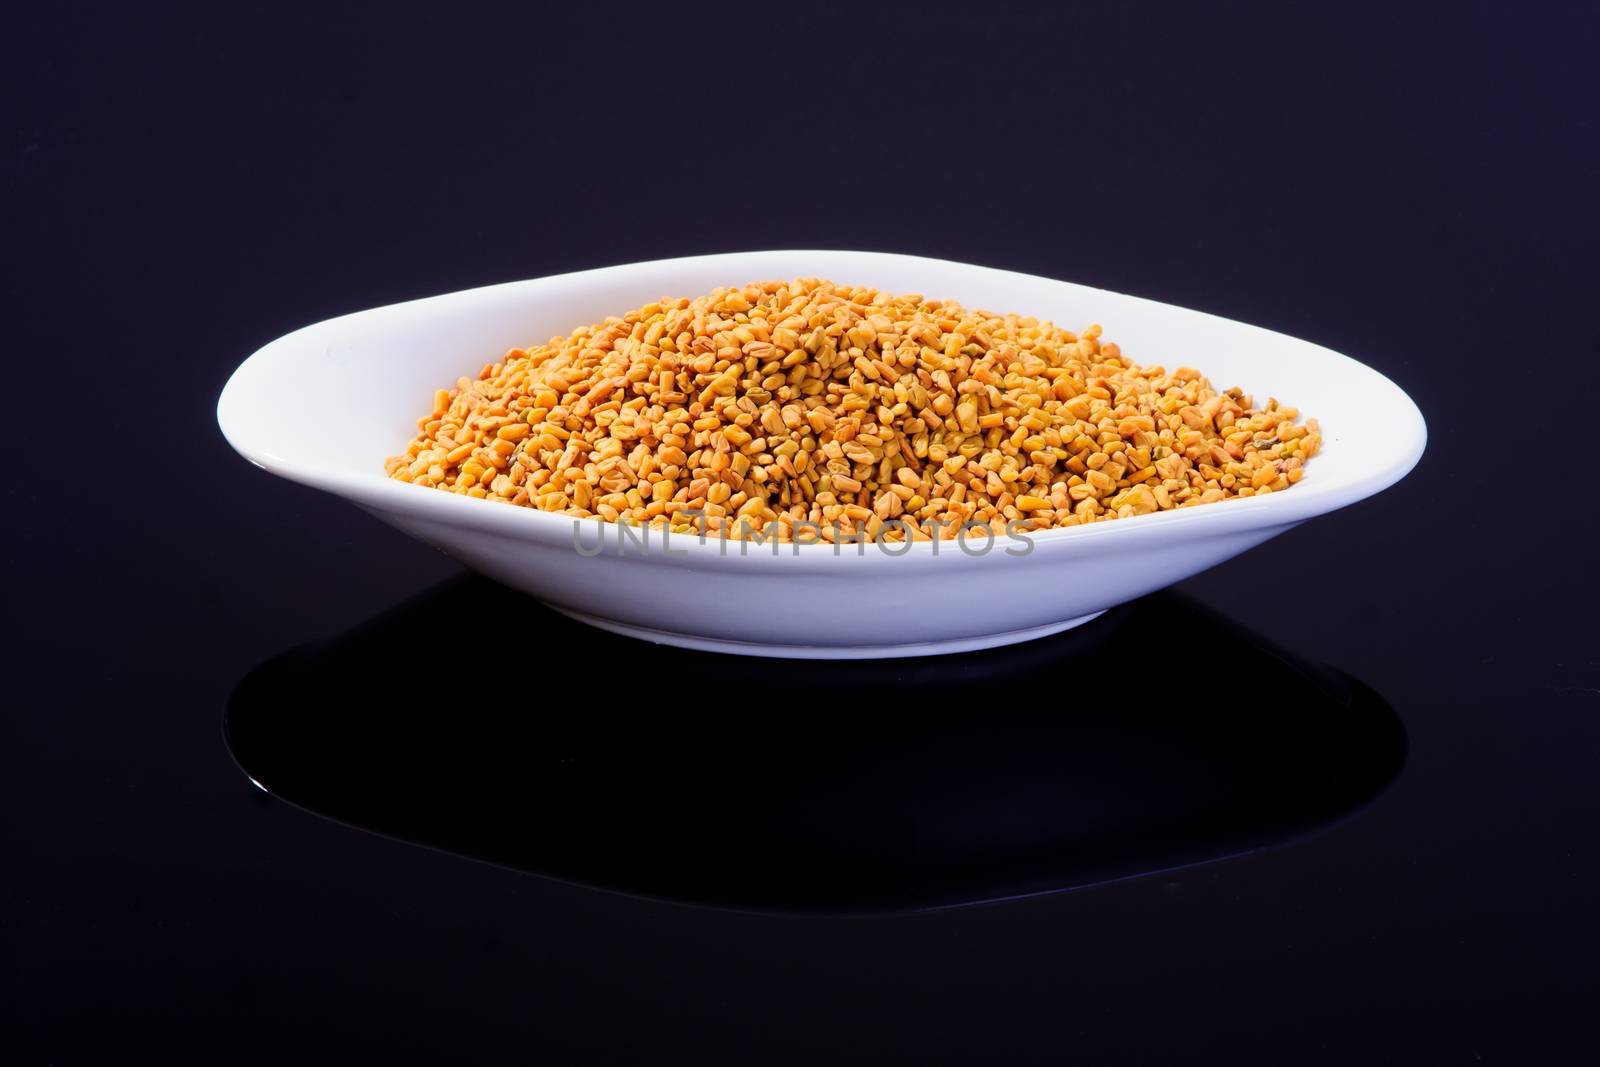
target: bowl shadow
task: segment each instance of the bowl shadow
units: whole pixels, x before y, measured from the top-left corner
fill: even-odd
[[[266,661],[237,684],[223,726],[230,753],[256,785],[291,804],[361,829],[565,881],[681,902],[770,911],[862,912],[943,907],[1058,891],[1210,861],[1290,841],[1357,811],[1395,779],[1405,762],[1406,732],[1391,708],[1367,686],[1337,671],[1293,659],[1259,636],[1174,592],[1157,593],[1066,633],[1006,648],[929,659],[815,662],[732,657],[646,644],[583,626],[488,580],[470,575],[441,584],[345,633]]]

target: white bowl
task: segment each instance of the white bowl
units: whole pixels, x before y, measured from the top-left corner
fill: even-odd
[[[260,349],[233,373],[218,402],[218,421],[227,440],[250,461],[283,477],[338,494],[488,576],[537,597],[558,610],[607,630],[683,647],[773,656],[861,658],[956,652],[1027,640],[1078,625],[1109,608],[1204,570],[1304,521],[1377,493],[1407,474],[1425,449],[1426,426],[1415,404],[1388,379],[1344,355],[1281,334],[1153,301],[1029,275],[914,256],[842,251],[767,251],[655,261],[492,286],[347,315],[298,330]],[[1275,396],[1322,420],[1325,445],[1290,491],[1030,535],[1031,551],[1003,538],[988,552],[976,536],[964,552],[946,542],[900,545],[903,554],[816,545],[753,546],[652,532],[641,549],[637,530],[413,486],[385,477],[383,459],[403,449],[435,390],[517,348],[669,295],[694,297],[718,286],[805,275],[956,300],[968,306],[1048,318],[1071,330],[1097,322],[1136,362],[1198,366],[1220,389],[1236,385],[1259,398]]]

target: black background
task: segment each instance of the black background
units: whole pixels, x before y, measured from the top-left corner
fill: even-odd
[[[543,1062],[1555,1062],[1592,1048],[1600,841],[1600,656],[1594,619],[1596,271],[1595,17],[1585,5],[993,5],[971,7],[495,5],[36,7],[12,13],[4,47],[9,457],[6,493],[8,791],[1,917],[14,981],[4,1042],[29,1063],[517,1054]],[[454,565],[338,501],[269,477],[230,452],[214,427],[214,398],[238,361],[287,330],[350,310],[505,280],[698,252],[791,246],[884,249],[966,260],[1129,291],[1303,336],[1369,362],[1416,398],[1430,423],[1430,451],[1404,483],[1183,584],[1185,592],[1300,656],[1334,666],[1382,693],[1410,734],[1407,768],[1370,810],[1308,841],[1219,863],[1062,894],[934,913],[864,917],[735,913],[602,893],[420,849],[308,815],[252,789],[223,746],[221,715],[240,679],[277,652],[350,627],[456,573]],[[1150,677],[1202,710],[1222,693],[1270,701],[1177,632],[1153,634]],[[562,666],[597,702],[649,698],[653,679],[580,658]],[[496,635],[442,626],[396,656],[441,671]],[[699,661],[682,680],[717,705],[719,674]]]

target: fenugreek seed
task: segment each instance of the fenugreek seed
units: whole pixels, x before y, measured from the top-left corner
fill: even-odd
[[[697,300],[668,299],[527,349],[513,350],[449,390],[438,390],[412,444],[383,464],[389,477],[515,505],[657,525],[685,507],[705,509],[707,529],[716,530],[738,515],[788,541],[799,522],[848,523],[866,538],[905,536],[889,519],[903,520],[913,540],[929,538],[923,523],[1024,517],[1033,529],[1131,517],[1158,510],[1283,491],[1300,481],[1323,441],[1319,425],[1271,398],[1261,409],[1239,388],[1219,392],[1192,368],[1140,367],[1091,327],[1077,335],[1037,321],[803,278],[723,290]]]
[[[978,405],[970,399],[959,404],[956,410],[957,418],[962,430],[967,433],[974,433],[979,427]]]

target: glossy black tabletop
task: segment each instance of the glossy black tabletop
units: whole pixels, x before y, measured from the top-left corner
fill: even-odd
[[[1318,13],[1252,5],[987,9],[689,9],[61,7],[24,14],[9,44],[5,164],[11,473],[6,489],[6,791],[0,913],[8,974],[7,1063],[533,1061],[543,1063],[1556,1063],[1588,1058],[1600,936],[1600,721],[1592,371],[1598,359],[1594,20],[1571,9],[1341,6]],[[1405,388],[1429,420],[1429,452],[1400,485],[1074,631],[1010,648],[932,659],[815,664],[680,652],[594,631],[474,575],[339,500],[273,478],[231,453],[214,425],[215,396],[238,361],[283,332],[345,311],[504,280],[705,251],[797,246],[899,250],[1061,277],[1254,322],[1353,354]]]

